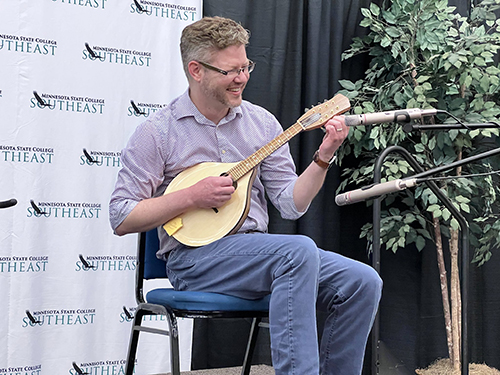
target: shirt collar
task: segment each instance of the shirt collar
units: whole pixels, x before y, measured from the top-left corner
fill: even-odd
[[[199,124],[206,125],[215,126],[215,124],[204,116],[193,103],[189,95],[189,89],[187,89],[178,99],[173,112],[174,118],[178,120],[185,117],[193,117]],[[242,116],[241,104],[240,106],[230,109],[227,115],[220,121],[219,125],[227,123],[235,119],[237,116],[240,117]]]

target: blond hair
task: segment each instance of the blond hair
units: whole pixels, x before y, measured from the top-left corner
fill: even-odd
[[[230,19],[216,16],[217,17],[205,17],[198,21],[184,28],[182,32],[180,46],[182,60],[184,69],[187,76],[189,79],[188,65],[190,61],[202,61],[209,62],[212,53],[234,45],[247,45],[249,41],[250,33],[240,24]]]

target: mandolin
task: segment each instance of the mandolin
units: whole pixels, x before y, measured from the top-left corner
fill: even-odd
[[[256,166],[266,158],[296,135],[303,131],[307,131],[321,127],[330,119],[335,116],[343,113],[350,109],[349,99],[339,93],[329,100],[312,108],[299,118],[296,122],[277,137],[245,159],[239,162],[231,163],[208,162],[195,165],[178,174],[167,187],[165,195],[191,186],[205,178],[211,176],[230,175],[237,187],[229,201],[219,208],[190,210],[167,222],[163,227],[168,234],[187,246],[196,247],[206,245],[223,237],[237,232],[241,227],[249,212],[252,186],[256,175]]]

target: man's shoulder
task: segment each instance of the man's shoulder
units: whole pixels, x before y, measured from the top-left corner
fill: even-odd
[[[246,100],[243,100],[240,106],[243,113],[252,114],[274,118],[274,116],[270,111],[263,107],[259,105]]]

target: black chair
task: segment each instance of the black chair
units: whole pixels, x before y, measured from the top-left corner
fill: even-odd
[[[144,299],[144,280],[167,278],[164,261],[158,259],[156,255],[159,245],[157,229],[139,234],[139,241],[136,274],[136,298],[138,306],[134,317],[127,358],[125,375],[132,375],[134,368],[140,331],[170,336],[170,348],[171,370],[172,375],[180,375],[179,334],[177,323],[177,317],[192,318],[253,318],[242,369],[242,375],[246,375],[250,373],[251,362],[262,318],[268,317],[269,303],[269,295],[262,299],[256,300],[248,300],[222,294],[190,291],[176,291],[171,288],[157,288],[149,291]],[[149,315],[164,315],[168,323],[168,330],[147,327],[141,325],[143,317]]]

